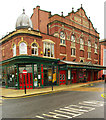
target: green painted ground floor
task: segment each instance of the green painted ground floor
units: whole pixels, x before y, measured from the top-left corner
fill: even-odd
[[[7,88],[11,88],[24,89],[26,85],[27,90],[28,89],[33,89],[38,87],[42,87],[54,85],[62,85],[66,84],[66,85],[74,83],[84,82],[96,80],[98,79],[98,73],[102,68],[94,66],[89,66],[81,64],[74,64],[71,62],[66,62],[55,59],[52,59],[28,56],[19,56],[2,62],[1,70],[2,72],[1,77],[2,81],[2,85]]]

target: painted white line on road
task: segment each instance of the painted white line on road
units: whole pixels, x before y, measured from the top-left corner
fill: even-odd
[[[96,108],[84,106],[76,105],[70,105],[70,107],[80,108],[80,111],[87,112],[94,110]]]
[[[90,106],[97,107],[103,106],[103,104],[95,104],[91,103],[93,104],[89,103],[79,102],[79,104],[84,105]]]
[[[85,110],[86,112],[87,110],[78,109],[69,107],[64,107],[67,109],[74,110],[72,111],[78,113],[83,114]]]
[[[66,114],[73,115],[73,114],[69,112],[59,111],[61,110],[56,110],[54,111],[64,114],[62,113]],[[73,117],[72,115],[71,117]]]
[[[55,115],[45,114],[42,115],[44,116],[54,118],[60,118]]]
[[[70,112],[71,115],[74,115],[71,117],[75,117],[81,115],[80,113],[74,113],[76,112],[72,113],[71,114],[72,110],[63,108],[60,108],[60,110],[62,110]]]
[[[55,114],[57,116],[68,118],[73,118],[70,116],[65,115],[52,112],[48,112],[51,114]]]
[[[38,118],[45,119],[44,117],[40,116],[36,115],[38,116],[34,116]]]
[[[82,101],[85,103],[93,104],[98,105],[99,103],[100,107],[102,103],[103,104],[105,103],[101,101]]]
[[[41,118],[46,120],[51,118],[55,119],[53,118],[57,119],[70,118],[76,117],[80,115],[84,114],[84,112],[88,112],[96,109],[94,108],[96,107],[100,107],[104,105],[104,102],[102,101],[98,101],[92,100],[90,101],[85,101],[79,102],[79,105],[70,105],[66,107],[62,108],[61,108],[58,110],[53,110],[56,112],[50,112],[47,114],[41,114],[44,116],[40,116],[38,115],[35,117],[40,118]]]

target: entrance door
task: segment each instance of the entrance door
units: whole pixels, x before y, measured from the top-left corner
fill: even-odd
[[[62,85],[66,84],[66,72],[67,71],[63,70],[61,71],[60,72],[60,85]]]
[[[88,71],[88,74],[87,81],[91,81],[91,71]]]
[[[71,80],[72,78],[72,83],[76,83],[76,71],[72,71],[72,77]]]
[[[19,79],[20,89],[24,89],[25,85],[26,85],[26,89],[33,89],[33,82],[32,73],[22,74],[24,73],[19,73]]]

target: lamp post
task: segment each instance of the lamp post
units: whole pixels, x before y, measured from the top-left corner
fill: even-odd
[[[24,78],[24,85],[25,95],[26,93],[26,86],[25,77],[27,74],[27,70],[25,69],[23,70]]]
[[[52,62],[52,92],[53,90],[53,74],[55,73],[54,70],[54,62]]]

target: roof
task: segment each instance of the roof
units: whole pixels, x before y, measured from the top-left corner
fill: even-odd
[[[105,68],[106,70],[106,66],[102,66],[97,64],[93,64],[90,62],[76,62],[68,61],[60,60],[60,62],[64,63],[62,64],[72,65],[83,66],[94,67],[101,68]]]

